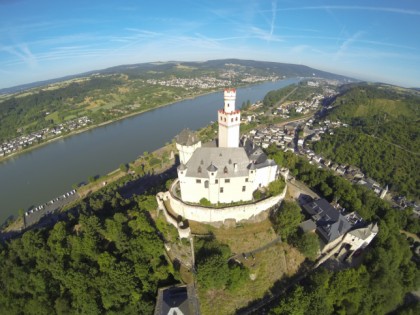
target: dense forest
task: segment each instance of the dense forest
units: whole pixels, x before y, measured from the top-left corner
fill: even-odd
[[[419,198],[420,194],[420,174],[412,171],[420,164],[420,130],[419,126],[420,112],[420,94],[411,90],[399,89],[388,86],[365,84],[343,86],[343,91],[331,104],[332,108],[323,118],[333,121],[339,120],[350,125],[350,128],[342,128],[334,131],[333,135],[327,134],[323,135],[322,140],[312,146],[316,152],[339,163],[349,164],[360,167],[362,171],[379,182],[383,185],[388,185],[391,189],[407,196]]]
[[[374,137],[357,130],[349,128],[341,128],[335,131],[333,135],[323,134],[322,141],[315,143],[313,147],[316,152],[338,163],[358,166],[367,176],[372,178],[379,182],[382,186],[388,185],[391,190],[396,191],[408,197],[420,196],[420,174],[412,171],[420,164],[420,156],[413,153],[380,138]]]
[[[155,196],[142,196],[133,201],[122,198],[114,187],[110,187],[80,202],[76,207],[78,215],[69,214],[69,220],[56,223],[53,227],[28,231],[18,238],[0,246],[0,274],[2,280],[0,286],[0,314],[152,314],[158,286],[175,283],[177,274],[164,255],[163,241],[157,228],[151,219],[149,211],[156,208]]]
[[[412,247],[404,235],[400,233],[400,229],[406,229],[420,236],[420,225],[417,219],[411,217],[410,209],[403,211],[398,211],[391,208],[389,204],[379,198],[372,192],[358,185],[353,185],[345,179],[335,176],[330,172],[313,166],[303,159],[289,152],[285,153],[269,147],[270,157],[275,159],[281,165],[288,167],[297,178],[322,195],[326,197],[329,201],[336,200],[349,211],[357,210],[365,220],[379,223],[379,233],[365,254],[363,263],[357,268],[333,272],[327,270],[321,267],[296,285],[272,305],[270,314],[386,314],[396,309],[407,314],[417,314],[420,306],[416,303],[402,306],[405,294],[416,289],[420,285],[419,258],[412,260]]]

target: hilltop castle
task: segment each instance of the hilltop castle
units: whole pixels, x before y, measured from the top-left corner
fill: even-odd
[[[182,200],[186,202],[198,203],[203,198],[209,200],[211,204],[222,203],[227,203],[252,200],[254,191],[260,187],[264,187],[276,179],[278,168],[275,162],[269,159],[261,149],[248,140],[240,141],[240,111],[235,109],[236,89],[224,89],[224,108],[218,111],[218,120],[219,130],[217,142],[203,145],[196,135],[188,130],[183,130],[176,138],[176,143],[180,158],[180,165],[178,169],[178,176]]]
[[[177,169],[178,179],[174,181],[169,190],[170,191],[158,193],[157,198],[159,209],[163,211],[168,222],[178,227],[181,237],[188,237],[188,229],[184,224],[184,219],[209,223],[225,223],[227,219],[236,222],[244,220],[260,221],[267,218],[269,209],[278,205],[283,199],[286,192],[286,187],[281,194],[265,198],[261,200],[254,200],[254,192],[258,189],[263,189],[279,177],[278,167],[274,161],[267,158],[266,154],[261,149],[245,138],[240,141],[240,111],[235,109],[236,89],[224,89],[224,108],[218,111],[218,139],[210,143],[202,144],[197,135],[188,129],[182,131],[175,139],[177,148],[179,152],[180,164]]]

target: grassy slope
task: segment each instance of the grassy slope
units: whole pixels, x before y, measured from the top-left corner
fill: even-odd
[[[249,279],[239,288],[232,292],[227,290],[204,290],[198,286],[198,293],[200,300],[200,307],[203,315],[215,313],[215,305],[217,305],[217,314],[234,314],[236,310],[245,307],[249,303],[263,297],[276,282],[295,274],[305,258],[296,249],[285,243],[278,243],[260,252],[255,254],[254,259],[251,257],[246,260],[242,257],[238,258],[245,266],[249,268],[250,275],[256,278],[253,280]],[[239,254],[252,251],[270,242],[277,237],[269,220],[262,221],[264,222],[249,224],[243,224],[233,228],[214,228],[210,226],[191,221],[189,222],[193,233],[205,235],[212,233],[218,241],[228,245],[233,253]]]

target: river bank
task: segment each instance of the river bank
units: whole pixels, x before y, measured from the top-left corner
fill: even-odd
[[[120,169],[116,169],[96,179],[92,182],[84,184],[77,188],[77,192],[71,200],[60,208],[59,212],[69,210],[78,202],[88,197],[103,188],[116,182],[124,177],[128,177],[130,178],[129,182],[137,180],[142,176],[136,171],[142,164],[142,174],[149,173],[152,169],[152,168],[147,161],[152,157],[156,157],[162,159],[162,161],[165,154],[170,155],[170,151],[175,152],[175,146],[173,143],[165,145],[146,155],[148,156],[143,155],[131,163],[130,163],[128,171],[124,171]],[[9,219],[2,223],[0,233],[8,233],[21,232],[25,227],[24,214],[22,214],[7,223]],[[174,154],[172,159],[170,159],[166,162],[161,163],[159,168],[153,168],[153,173],[154,176],[159,176],[175,165],[176,159]]]
[[[104,126],[138,115],[140,115],[157,109],[175,104],[175,103],[187,100],[192,100],[201,96],[205,96],[205,95],[218,92],[218,88],[210,91],[199,93],[196,95],[172,101],[172,102],[165,103],[152,108],[141,110],[118,117],[98,124],[94,124],[87,127],[76,130],[67,134],[52,138],[42,142],[12,153],[6,156],[0,157],[0,163],[1,163],[11,158],[16,157],[22,154],[30,152],[50,143],[76,135],[88,131]],[[248,87],[253,85],[245,85],[244,87]]]

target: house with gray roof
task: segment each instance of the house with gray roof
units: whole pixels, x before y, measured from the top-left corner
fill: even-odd
[[[312,219],[315,223],[316,227],[316,231],[320,236],[323,241],[328,244],[334,241],[342,236],[350,230],[352,226],[348,220],[336,209],[329,204],[327,200],[323,199],[318,199],[304,205],[303,204],[303,208],[306,212]]]
[[[174,286],[172,287],[162,288],[158,290],[158,295],[156,303],[154,315],[200,315],[198,303],[192,292],[193,288],[185,286]]]

